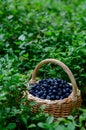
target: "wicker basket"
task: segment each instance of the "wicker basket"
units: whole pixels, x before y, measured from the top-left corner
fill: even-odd
[[[36,82],[35,80],[37,73],[41,66],[47,63],[53,63],[62,67],[63,69],[67,74],[68,75],[71,82],[72,87],[73,91],[72,92],[69,96],[70,97],[60,100],[53,100],[41,99],[37,97],[35,97],[28,92],[28,101],[36,101],[37,103],[32,109],[33,112],[36,112],[41,105],[45,104],[46,108],[45,106],[44,112],[54,116],[56,120],[57,117],[68,117],[66,116],[70,115],[71,111],[74,109],[76,109],[80,107],[81,105],[82,100],[81,99],[81,95],[80,91],[77,86],[76,82],[72,73],[69,69],[65,64],[58,60],[52,59],[46,59],[42,61],[35,67],[35,69],[33,71],[31,80],[30,80],[29,84],[35,84]]]

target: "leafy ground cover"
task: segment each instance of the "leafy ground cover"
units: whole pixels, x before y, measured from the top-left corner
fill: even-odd
[[[74,130],[86,130],[86,104],[85,106],[86,100],[85,98],[86,94],[86,82],[85,84],[86,78],[86,34],[86,0],[73,0],[75,1],[67,0],[42,0],[40,3],[40,0],[21,0],[23,1],[17,0],[0,0],[0,129],[5,130],[14,129],[18,130],[25,129],[31,129],[31,130],[35,129],[39,130],[40,129],[58,130],[63,129],[63,130],[67,129]],[[60,119],[53,123],[53,117],[43,113],[42,111],[43,107],[39,110],[37,114],[34,115],[30,110],[31,106],[35,103],[31,103],[26,106],[24,105],[25,99],[21,99],[23,91],[27,89],[26,84],[30,80],[30,75],[35,66],[41,61],[47,58],[54,58],[59,60],[65,63],[70,69],[73,73],[80,90],[81,90],[83,101],[82,107],[76,116],[71,116],[66,119]],[[55,65],[51,65],[49,64],[44,66],[40,69],[38,74],[38,78],[42,78],[57,77],[69,81],[69,79],[62,69]]]

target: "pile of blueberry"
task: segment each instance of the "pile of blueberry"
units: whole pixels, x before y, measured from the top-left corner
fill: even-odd
[[[66,81],[56,78],[48,78],[50,79],[45,79],[41,80],[30,88],[29,93],[32,94],[32,95],[42,99],[55,100],[60,100],[66,98],[71,94],[72,90],[72,86],[67,83]]]

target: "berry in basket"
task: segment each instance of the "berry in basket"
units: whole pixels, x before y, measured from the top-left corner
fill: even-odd
[[[72,86],[65,81],[57,78],[48,78],[50,79],[45,79],[41,80],[30,88],[29,93],[33,95],[34,96],[38,97],[42,99],[55,100],[60,100],[66,98],[71,94],[72,90]]]

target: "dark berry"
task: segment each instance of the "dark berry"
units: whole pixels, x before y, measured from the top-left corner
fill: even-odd
[[[59,79],[57,79],[57,82],[60,83],[62,81]]]
[[[42,84],[43,82],[43,80],[41,80],[40,79],[39,84]]]
[[[36,96],[36,93],[32,93],[32,95]]]
[[[46,98],[46,94],[43,94],[42,96],[45,100]]]
[[[58,83],[56,81],[54,85],[58,87]]]
[[[68,91],[71,93],[72,91],[73,90]]]
[[[53,93],[57,92],[54,88],[52,91]]]
[[[63,89],[62,92],[65,93],[66,93],[66,89]]]
[[[61,84],[65,84],[66,82],[67,81],[61,80]]]
[[[47,82],[50,86],[52,82],[52,79],[48,79]]]
[[[62,91],[59,91],[58,94],[60,97],[62,95]]]
[[[60,96],[60,100],[64,99],[63,98],[63,96]]]
[[[65,95],[66,99],[70,94],[68,93],[66,93]]]
[[[59,100],[61,98],[58,96],[56,96],[56,99]]]
[[[50,90],[53,90],[53,86],[52,87],[51,85]]]
[[[47,99],[50,100],[50,96],[48,94]]]
[[[66,88],[66,92],[69,92],[70,90],[70,88]]]
[[[64,86],[60,83],[59,86],[60,87]]]
[[[61,87],[65,89],[67,87],[64,85]]]
[[[50,93],[53,91],[50,89],[47,91]]]
[[[51,95],[50,98],[51,100],[55,100],[55,96],[53,95]]]
[[[34,93],[33,92],[32,88],[31,90],[29,90],[30,93]]]
[[[54,84],[53,89],[57,89],[57,85],[56,87]]]
[[[53,94],[51,93],[48,94],[49,96]]]
[[[45,82],[42,86],[45,88],[48,87],[48,86]]]

